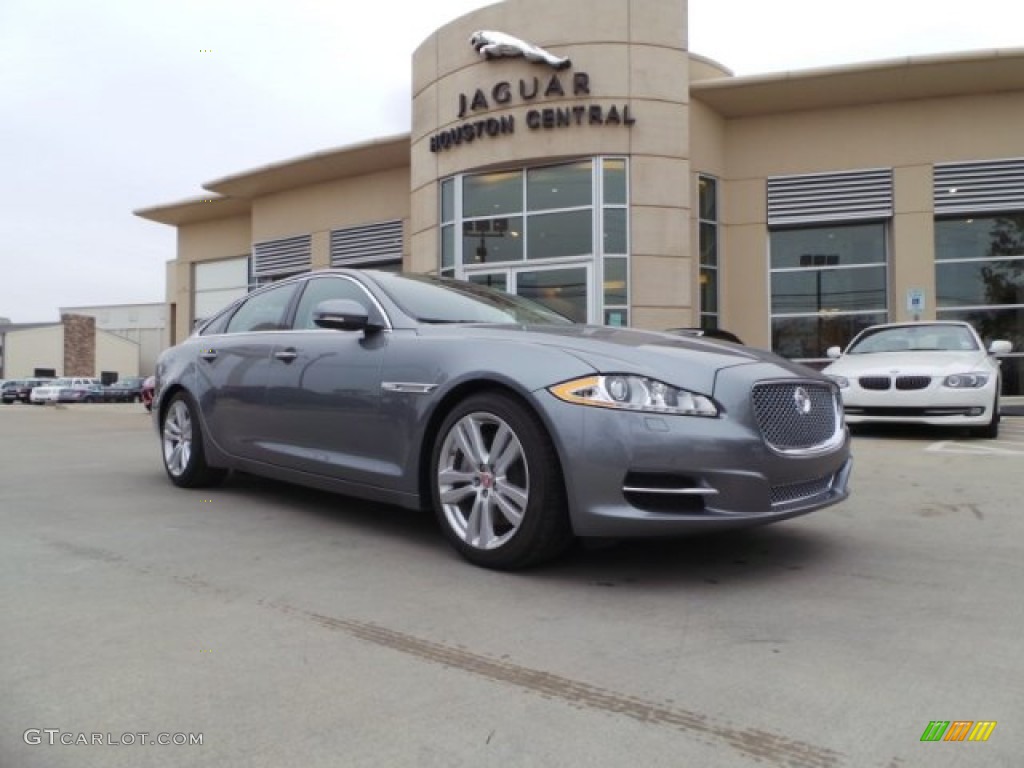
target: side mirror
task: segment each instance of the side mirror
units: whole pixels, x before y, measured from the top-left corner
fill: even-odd
[[[383,329],[383,325],[370,321],[367,309],[360,303],[351,299],[334,299],[321,302],[313,310],[313,320],[315,325],[321,328],[338,330],[374,332]]]
[[[1009,354],[1012,349],[1012,345],[1010,341],[1004,340],[996,340],[991,343],[988,352],[993,355],[1002,355]]]
[[[826,351],[826,356],[831,359],[838,359],[841,355],[841,348],[838,346],[831,346]]]

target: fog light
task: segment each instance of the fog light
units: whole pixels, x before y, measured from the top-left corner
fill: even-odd
[[[977,407],[973,407],[969,409],[968,414],[970,416],[979,416],[983,414],[984,408]]]

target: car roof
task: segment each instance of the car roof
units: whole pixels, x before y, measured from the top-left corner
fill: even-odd
[[[911,327],[930,326],[951,326],[964,327],[973,330],[973,326],[969,323],[963,321],[943,320],[936,320],[934,321],[911,321],[888,323],[875,324],[864,329],[865,330],[871,330],[887,328]]]

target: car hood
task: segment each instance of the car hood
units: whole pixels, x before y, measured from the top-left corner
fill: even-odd
[[[901,351],[853,355],[845,355],[825,368],[822,373],[852,377],[871,375],[928,375],[935,376],[969,372],[991,370],[991,365],[987,353],[980,351]]]
[[[575,357],[599,372],[606,373],[620,372],[650,376],[674,385],[705,393],[712,393],[716,374],[725,368],[769,362],[779,367],[779,375],[788,374],[817,377],[817,372],[784,359],[768,351],[700,337],[681,336],[669,333],[588,325],[466,325],[420,326],[422,335],[453,336],[466,340],[475,339],[491,343],[527,344],[556,348]]]

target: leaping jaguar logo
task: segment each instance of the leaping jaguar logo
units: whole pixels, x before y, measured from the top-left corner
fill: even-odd
[[[801,416],[805,416],[809,414],[812,408],[812,402],[807,390],[802,387],[797,387],[793,395],[795,404],[797,411]]]
[[[557,70],[565,69],[571,66],[571,60],[566,57],[558,57],[542,48],[507,34],[491,30],[477,30],[470,38],[471,45],[481,56],[487,59],[502,57],[523,57],[531,61],[545,63]]]

